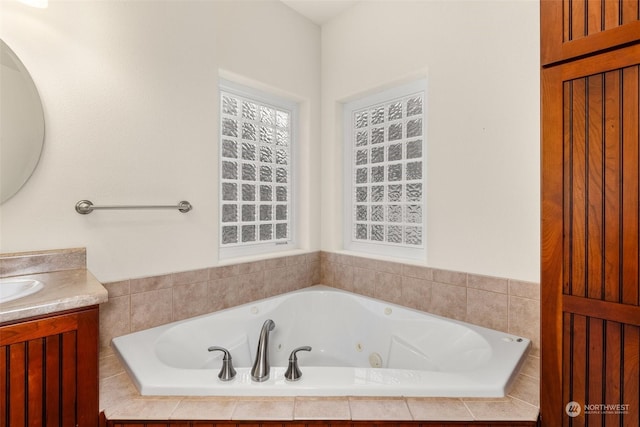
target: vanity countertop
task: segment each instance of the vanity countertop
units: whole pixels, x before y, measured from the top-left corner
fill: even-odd
[[[17,276],[14,278],[35,279],[45,284],[42,290],[34,294],[15,300],[0,304],[0,324],[52,313],[99,304],[108,301],[108,292],[102,285],[86,268],[75,269]]]

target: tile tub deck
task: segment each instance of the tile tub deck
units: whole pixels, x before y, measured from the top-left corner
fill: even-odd
[[[221,421],[236,420],[287,421],[300,420],[411,421],[537,421],[539,409],[539,357],[528,356],[510,393],[505,398],[449,398],[361,397],[344,396],[336,397],[217,397],[141,396],[116,356],[110,351],[105,351],[100,356],[100,409],[109,421],[156,420],[214,420]]]

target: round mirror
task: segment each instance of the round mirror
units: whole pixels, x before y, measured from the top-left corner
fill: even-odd
[[[0,57],[1,61],[0,80],[0,204],[14,195],[28,180],[38,163],[44,142],[44,117],[42,104],[35,85],[28,72],[17,56],[4,42],[0,39]]]

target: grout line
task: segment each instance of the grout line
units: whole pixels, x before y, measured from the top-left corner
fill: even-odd
[[[463,404],[474,421],[477,421],[478,419],[474,413],[471,410],[467,404],[468,403],[463,400],[464,399],[460,399]]]
[[[536,405],[531,403],[524,400],[511,395],[506,395],[511,399],[517,401],[532,407],[538,409],[539,409],[539,406]]]

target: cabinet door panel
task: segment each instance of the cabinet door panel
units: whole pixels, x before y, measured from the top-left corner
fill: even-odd
[[[8,364],[8,348],[5,347],[0,349],[0,384],[7,384]],[[7,403],[7,399],[4,394],[0,399],[0,427],[6,427],[8,422],[7,418],[8,410]]]
[[[541,0],[541,52],[542,66],[582,56],[640,40],[640,31],[639,0]]]
[[[76,332],[73,331],[62,334],[61,339],[62,347],[61,354],[60,367],[62,375],[61,390],[61,426],[76,425],[76,414],[77,392],[76,387],[77,379],[76,370],[77,363],[76,344]]]
[[[639,248],[638,235],[639,207],[638,124],[639,65],[632,65],[620,69],[564,81],[565,103],[571,106],[569,119],[564,130],[565,172],[564,183],[565,203],[563,207],[565,214],[564,235],[569,237],[565,243],[565,279],[564,294],[638,306],[638,262]],[[606,133],[607,125],[615,124],[615,132]],[[610,88],[606,82],[613,82]]]
[[[25,354],[25,343],[17,343],[9,347],[9,354],[8,377],[9,377],[8,392],[9,402],[8,425],[12,427],[20,427],[25,426],[25,421],[26,409],[25,405],[26,401],[26,391],[24,386],[26,377]]]
[[[47,355],[46,362],[45,392],[47,397],[46,400],[46,425],[54,427],[60,426],[60,388],[61,374],[59,358],[54,356],[60,353],[60,335],[54,335],[45,337],[45,343]]]
[[[640,44],[630,46],[543,69],[542,168],[543,181],[542,214],[542,369],[541,412],[544,425],[638,425],[638,392],[640,385],[638,370],[638,331],[640,327],[639,269],[640,243],[640,158],[638,123],[640,115]],[[585,412],[584,404],[601,405],[620,405],[631,409],[618,413]],[[571,418],[564,412],[568,402],[577,402],[583,410],[579,416]]]
[[[3,326],[0,329],[0,403],[0,427],[41,426],[53,427],[67,426],[93,427],[98,425],[98,307]]]
[[[27,416],[28,426],[38,427],[43,425],[44,407],[43,409],[44,385],[44,360],[45,356],[44,349],[44,339],[35,339],[28,342],[27,346],[28,380],[28,405]]]

